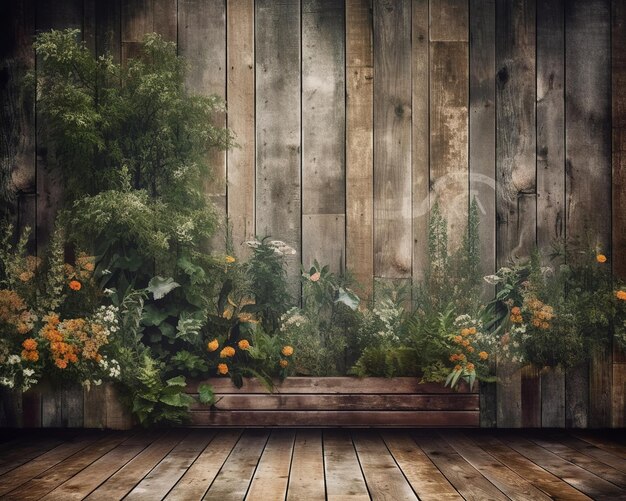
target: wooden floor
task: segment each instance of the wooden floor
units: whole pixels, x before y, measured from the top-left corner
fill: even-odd
[[[543,431],[498,432],[481,430],[458,431],[450,430],[273,430],[261,429],[175,430],[116,432],[80,431],[46,432],[17,432],[0,442],[0,498],[20,500],[51,499],[197,500],[201,499],[270,501],[361,500],[442,500],[465,499],[475,500],[626,499],[626,433],[615,433]]]

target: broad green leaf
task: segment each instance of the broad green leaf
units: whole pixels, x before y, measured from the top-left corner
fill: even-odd
[[[206,384],[201,384],[198,389],[199,401],[203,404],[211,406],[215,404],[216,398],[215,400],[215,395],[213,389],[210,385]]]
[[[180,286],[180,285],[171,278],[164,278],[160,276],[154,276],[150,281],[148,285],[147,289],[153,296],[155,300],[161,299],[170,292]]]
[[[339,288],[337,297],[334,303],[342,303],[354,311],[358,308],[360,301],[359,297],[351,291],[343,288]]]

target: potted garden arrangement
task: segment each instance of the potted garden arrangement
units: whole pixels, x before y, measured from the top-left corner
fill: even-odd
[[[94,58],[71,30],[40,33],[34,46],[44,62],[37,76],[39,106],[55,153],[57,170],[65,189],[54,232],[43,255],[30,255],[28,228],[17,239],[13,227],[4,227],[0,247],[0,386],[25,393],[81,384],[86,395],[104,385],[116,389],[114,396],[141,425],[192,423],[196,425],[478,425],[477,380],[492,381],[494,357],[542,366],[569,366],[585,359],[596,344],[608,343],[612,331],[626,345],[626,291],[615,284],[601,254],[562,254],[559,267],[541,267],[539,256],[485,278],[499,287],[496,300],[484,299],[478,240],[479,209],[473,201],[462,246],[456,250],[448,248],[446,222],[435,205],[430,212],[429,267],[424,280],[411,291],[379,284],[372,295],[358,294],[359,285],[316,262],[301,272],[301,297],[291,297],[284,264],[295,251],[287,244],[268,236],[247,242],[249,258],[241,260],[228,237],[218,252],[209,246],[219,218],[201,190],[209,172],[207,149],[236,147],[229,131],[211,124],[214,112],[224,109],[219,99],[188,95],[184,88],[185,65],[172,44],[153,34],[144,39],[142,56],[121,66],[107,56]]]

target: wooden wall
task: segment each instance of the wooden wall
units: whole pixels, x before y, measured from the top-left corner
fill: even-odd
[[[109,50],[122,61],[134,55],[143,34],[153,30],[178,43],[179,53],[190,60],[189,91],[224,96],[229,113],[215,118],[235,130],[240,148],[211,156],[217,175],[206,187],[207,193],[232,224],[235,243],[244,255],[243,242],[256,234],[284,240],[298,251],[288,266],[295,293],[299,268],[317,259],[338,271],[349,268],[368,292],[378,280],[409,284],[422,278],[425,266],[429,208],[438,200],[448,220],[452,245],[460,243],[471,198],[477,197],[481,213],[480,228],[484,273],[526,254],[536,245],[547,249],[554,237],[590,237],[609,256],[616,271],[626,276],[626,32],[626,9],[620,0],[62,0],[16,0],[2,5],[2,161],[0,180],[9,179],[18,193],[5,216],[36,227],[39,245],[46,242],[61,191],[44,166],[54,161],[46,147],[44,123],[38,119],[32,97],[19,94],[19,73],[38,64],[30,47],[33,33],[50,28],[78,27],[88,46],[97,53]],[[500,364],[498,385],[482,389],[482,417],[484,426],[592,426],[625,425],[626,357],[610,350],[597,355],[592,364],[563,373],[546,373]]]

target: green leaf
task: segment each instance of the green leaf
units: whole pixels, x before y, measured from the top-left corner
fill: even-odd
[[[163,323],[169,314],[160,310],[156,306],[152,304],[145,305],[144,311],[142,317],[142,323],[147,326],[158,326]]]
[[[155,300],[161,299],[170,292],[180,286],[180,285],[171,278],[164,278],[160,276],[154,276],[150,281],[148,285],[147,289],[153,296]]]
[[[199,401],[203,404],[212,406],[216,403],[215,395],[213,389],[210,385],[206,384],[201,384],[198,389]]]
[[[178,377],[171,378],[166,381],[167,386],[176,386],[184,388],[186,387],[186,380],[184,376],[176,376]]]
[[[342,303],[354,311],[358,308],[360,301],[359,297],[351,291],[340,287],[338,290],[338,294],[335,303]]]

